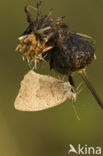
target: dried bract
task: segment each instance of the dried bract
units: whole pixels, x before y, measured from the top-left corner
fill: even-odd
[[[27,19],[29,23],[29,25],[22,35],[17,39],[19,39],[19,43],[16,49],[17,50],[21,51],[23,53],[23,57],[26,57],[27,61],[30,62],[36,62],[38,60],[43,59],[43,54],[51,49],[53,49],[55,45],[56,38],[58,37],[58,32],[63,32],[67,30],[68,28],[68,26],[67,25],[62,23],[62,21],[64,17],[59,18],[55,18],[51,16],[51,12],[50,12],[46,15],[44,15],[41,13],[39,4],[37,4],[37,17],[35,21],[29,11],[29,6],[27,6],[25,7],[25,11],[27,15]]]
[[[20,42],[16,49],[16,50],[20,49],[18,50],[22,51],[24,57],[26,57],[27,61],[30,62],[34,62],[38,59],[42,59],[42,53],[44,53],[46,51],[51,49],[53,47],[49,46],[47,46],[46,47],[45,42],[42,42],[38,39],[37,39],[35,34],[31,33],[32,34],[21,36],[23,37],[19,37],[19,40]]]

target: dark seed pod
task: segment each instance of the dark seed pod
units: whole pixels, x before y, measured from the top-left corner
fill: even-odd
[[[82,36],[76,34],[76,33],[71,32],[57,39],[56,43],[56,47],[53,49],[49,51],[49,56],[50,64],[51,68],[52,68],[61,73],[62,74],[71,74],[73,72],[78,71],[84,68],[89,64],[90,64],[93,59],[95,58],[94,51],[94,47],[89,40],[84,39]]]

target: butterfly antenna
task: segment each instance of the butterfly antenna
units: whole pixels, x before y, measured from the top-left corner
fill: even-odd
[[[80,120],[80,118],[78,114],[74,103],[73,103],[72,107],[73,105],[73,109],[77,119]]]

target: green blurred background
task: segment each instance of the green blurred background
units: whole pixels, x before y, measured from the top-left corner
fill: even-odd
[[[0,41],[0,65],[0,130],[0,156],[55,156],[68,156],[69,144],[71,143],[76,147],[79,143],[82,145],[88,144],[88,146],[99,146],[103,147],[103,110],[99,106],[87,88],[79,94],[77,99],[76,108],[81,119],[82,120],[78,121],[75,115],[73,110],[72,103],[68,101],[56,107],[40,112],[22,112],[15,110],[13,105],[16,96],[20,87],[20,82],[23,78],[24,75],[29,69],[28,65],[22,61],[20,53],[15,52],[15,48],[18,42],[17,37],[23,32],[27,25],[24,10],[24,6],[27,4],[33,5],[35,7],[37,1],[33,0],[24,0],[20,1],[10,0],[5,0],[7,1],[0,0]],[[88,68],[88,72],[89,78],[103,100],[103,0],[44,0],[42,7],[43,12],[46,13],[52,8],[54,9],[53,15],[57,17],[66,16],[65,22],[68,23],[71,30],[74,31],[92,36],[96,41],[96,50],[97,60],[92,63]],[[48,67],[43,67],[38,71],[43,73],[43,72],[48,74]],[[77,75],[74,78],[77,84],[81,81],[81,77]],[[34,11],[34,17],[36,14]]]

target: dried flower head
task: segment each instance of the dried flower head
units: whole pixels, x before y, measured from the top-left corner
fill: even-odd
[[[60,32],[65,32],[68,28],[68,26],[62,22],[62,21],[64,17],[58,18],[56,18],[52,17],[51,12],[52,14],[51,10],[47,15],[44,15],[41,13],[40,6],[41,3],[37,3],[37,17],[35,21],[31,14],[29,10],[29,6],[25,6],[25,11],[27,15],[27,19],[29,23],[29,25],[27,29],[24,32],[21,37],[17,38],[19,39],[19,43],[16,49],[17,50],[21,51],[23,54],[23,60],[26,56],[27,61],[30,62],[36,62],[38,60],[43,59],[43,54],[53,48],[55,44],[55,41],[57,37]]]
[[[42,3],[37,3],[37,9],[36,7],[37,13],[37,17],[35,21],[29,10],[29,6],[25,6],[25,11],[27,15],[27,18],[29,25],[22,35],[19,39],[19,45],[17,46],[17,50],[19,49],[23,54],[23,58],[26,58],[29,63],[34,62],[36,66],[37,61],[44,58],[45,60],[49,62],[50,66],[50,69],[53,69],[58,72],[62,74],[68,75],[68,79],[71,85],[75,88],[75,85],[72,76],[75,73],[80,73],[83,79],[86,83],[88,87],[100,106],[103,108],[103,103],[94,88],[89,81],[86,72],[86,67],[95,59],[96,59],[94,43],[92,37],[78,33],[73,32],[69,31],[68,27],[69,26],[62,22],[64,17],[59,18],[55,18],[51,15],[51,11],[46,15],[41,14],[40,5]]]

